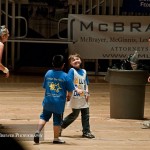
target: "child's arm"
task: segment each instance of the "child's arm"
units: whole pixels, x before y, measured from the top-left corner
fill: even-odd
[[[67,92],[66,100],[69,101],[70,101],[71,97],[73,92]]]
[[[148,78],[148,82],[150,82],[150,75]]]
[[[88,102],[90,94],[89,93],[88,84],[86,88],[85,98],[87,102]]]
[[[2,57],[4,45],[3,43],[0,43],[0,70],[4,71],[2,72],[6,74],[6,77],[9,77],[9,72],[8,68],[7,68],[3,65],[1,61],[2,61]]]

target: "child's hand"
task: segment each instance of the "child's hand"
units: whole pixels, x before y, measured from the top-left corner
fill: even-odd
[[[89,95],[85,95],[86,102],[88,102],[89,98]]]
[[[70,101],[72,94],[72,92],[67,92],[66,99],[66,101]]]
[[[83,92],[84,91],[78,88],[74,89],[76,90],[78,94],[82,94]]]
[[[70,96],[67,96],[66,98],[67,102],[70,101]]]
[[[5,74],[5,77],[8,78],[9,76],[9,72]]]
[[[90,96],[89,92],[85,92],[85,97],[87,103],[88,101]]]

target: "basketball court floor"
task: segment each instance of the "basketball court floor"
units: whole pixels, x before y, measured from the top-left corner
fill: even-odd
[[[39,145],[34,144],[32,136],[30,140],[18,140],[27,150],[52,150],[50,149],[61,150],[63,149],[68,150],[132,150],[150,150],[150,129],[141,129],[142,124],[143,120],[125,119],[116,119],[110,118],[109,85],[105,80],[104,82],[104,76],[89,76],[90,82],[89,88],[90,90],[90,124],[92,133],[97,137],[94,139],[90,139],[82,138],[82,129],[80,117],[72,124],[66,129],[62,133],[62,139],[66,141],[66,144],[62,145],[55,145],[52,143],[53,137],[52,119],[47,123],[43,131],[43,136]],[[1,126],[11,127],[11,126],[15,127],[15,132],[19,135],[18,131],[19,127],[23,128],[26,127],[27,131],[31,124],[33,134],[36,129],[40,114],[42,110],[42,102],[44,94],[44,89],[42,88],[43,76],[17,75],[12,75],[7,79],[0,75],[0,122]],[[145,107],[144,114],[145,120],[150,118],[150,86],[148,83],[146,86],[145,99]],[[66,107],[64,115],[65,116],[71,112],[70,108]]]

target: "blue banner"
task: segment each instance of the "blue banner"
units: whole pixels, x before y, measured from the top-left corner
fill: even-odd
[[[150,13],[150,0],[123,0],[123,7],[122,7],[124,12],[129,12],[144,13]]]

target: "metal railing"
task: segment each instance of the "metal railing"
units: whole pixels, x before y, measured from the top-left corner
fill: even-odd
[[[30,38],[26,38],[28,30],[27,24],[27,20],[24,17],[20,16],[15,16],[15,2],[21,3],[20,1],[15,1],[13,0],[11,1],[12,5],[12,16],[10,15],[8,15],[8,0],[6,0],[5,3],[6,4],[5,11],[2,11],[2,13],[6,15],[6,25],[8,25],[8,18],[11,18],[12,20],[12,38],[9,39],[8,42],[11,42],[12,46],[11,50],[12,54],[12,70],[14,67],[14,63],[15,61],[14,56],[15,52],[15,47],[14,42],[18,42],[19,43],[23,42],[30,43],[51,43],[66,44],[73,43],[73,41],[68,41],[69,38],[71,39],[73,38],[67,37],[63,38],[60,34],[61,23],[64,21],[68,22],[68,18],[61,18],[58,22],[58,39],[40,39]],[[123,0],[68,0],[68,6],[69,14],[77,14],[96,15],[127,15],[121,13],[121,9]],[[23,36],[17,35],[19,36],[15,36],[15,19],[22,19],[25,23],[25,33]],[[96,66],[98,66],[98,62],[96,59]],[[68,32],[71,32],[71,28],[70,31]],[[1,11],[1,6],[0,9]],[[1,1],[0,3],[1,5]],[[20,33],[19,31],[18,33]],[[72,36],[71,34],[70,36]],[[6,55],[7,57],[7,54]],[[7,62],[7,59],[6,60]]]
[[[119,15],[120,13],[120,7],[122,7],[122,4],[123,0],[69,0],[69,13],[72,14],[72,13],[77,14],[91,14],[104,15],[108,14],[111,15],[115,13],[115,15]],[[109,8],[109,10],[107,13],[107,8]]]
[[[15,67],[15,61],[20,59],[20,43],[44,43],[61,44],[68,44],[72,42],[73,41],[69,41],[66,39],[59,39],[61,38],[56,39],[52,39],[36,38],[26,38],[28,33],[28,24],[26,18],[21,16],[16,16],[16,7],[15,9],[16,4],[15,3],[19,4],[18,5],[18,12],[20,15],[21,6],[21,2],[19,1],[15,2],[17,1],[11,0],[13,1],[5,0],[7,1],[3,2],[5,5],[5,11],[1,9],[2,0],[1,2],[0,0],[0,12],[5,15],[5,25],[8,26],[8,18],[10,18],[12,19],[11,31],[11,35],[9,39],[8,38],[8,42],[10,42],[11,46],[11,52],[10,56],[11,64],[9,64],[11,67],[13,71]],[[20,20],[23,20],[25,23],[25,34],[21,36],[20,35],[20,28],[21,30]],[[5,48],[5,64],[7,67],[8,63],[8,47],[6,43]],[[13,14],[9,15],[8,14],[8,3],[11,3],[12,7],[11,13]],[[16,29],[15,20],[18,19],[18,28]],[[18,31],[17,36],[15,35],[16,30],[19,30]],[[17,45],[15,45],[15,42],[17,42]],[[1,17],[0,20],[1,22]]]
[[[25,24],[25,34],[22,36],[15,36],[15,38],[25,38],[27,35],[28,29],[27,25],[27,21],[25,17],[19,16],[15,16],[15,19],[20,19],[24,20]],[[1,9],[2,14],[6,15],[6,12],[5,12],[2,10]],[[13,19],[13,17],[9,15],[7,16],[12,19]]]

